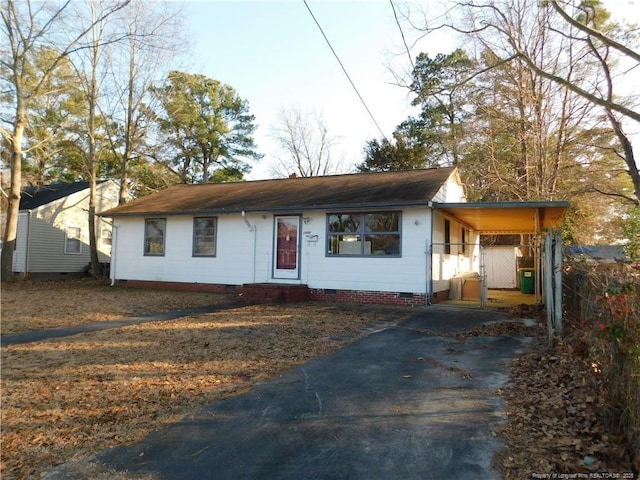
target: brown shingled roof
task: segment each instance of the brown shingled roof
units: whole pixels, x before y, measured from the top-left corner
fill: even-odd
[[[303,177],[282,179],[195,185],[178,185],[141,198],[101,213],[100,215],[110,217],[120,216],[161,215],[263,211],[292,211],[349,207],[353,208],[413,205],[425,204],[430,201],[453,172],[454,167],[394,172],[368,173],[314,177]]]

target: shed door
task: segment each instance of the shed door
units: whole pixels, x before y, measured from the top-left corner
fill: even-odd
[[[299,272],[300,244],[299,240],[300,220],[300,216],[276,216],[275,221],[274,250],[274,278],[287,279],[299,279]]]
[[[494,247],[486,248],[485,253],[485,262],[487,277],[487,284],[488,288],[499,289],[515,289],[517,286],[517,248],[512,246],[504,246],[502,247]]]

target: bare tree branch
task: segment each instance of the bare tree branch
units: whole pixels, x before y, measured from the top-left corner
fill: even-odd
[[[550,0],[551,4],[554,8],[562,17],[566,21],[574,27],[586,33],[590,36],[596,38],[608,46],[617,50],[640,63],[640,54],[632,49],[612,39],[598,30],[578,21],[573,18],[562,8],[558,4],[558,0]]]

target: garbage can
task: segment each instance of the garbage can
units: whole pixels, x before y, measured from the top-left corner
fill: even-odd
[[[535,268],[519,268],[520,278],[520,287],[521,293],[526,294],[535,294]]]

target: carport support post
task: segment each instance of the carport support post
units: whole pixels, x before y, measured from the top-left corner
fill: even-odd
[[[562,336],[563,332],[562,305],[562,240],[560,231],[554,231],[553,264],[554,288],[554,327],[557,334]]]
[[[547,312],[547,330],[549,347],[552,344],[554,331],[554,318],[555,320],[554,307],[553,278],[553,260],[552,229],[549,229],[546,234],[544,241],[544,266],[543,270],[544,274],[544,283],[545,305]]]

